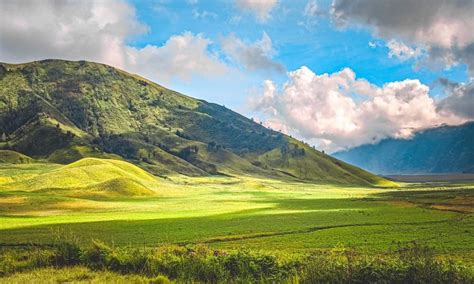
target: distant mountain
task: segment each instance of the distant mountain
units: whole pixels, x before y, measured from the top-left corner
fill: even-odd
[[[222,106],[195,99],[167,89],[143,78],[106,65],[82,61],[45,60],[23,64],[0,64],[0,148],[19,152],[37,159],[45,159],[59,163],[70,163],[86,157],[125,159],[157,175],[163,176],[175,174],[198,176],[213,174],[234,175],[253,175],[276,178],[346,184],[379,184],[387,181],[315,150],[301,142],[267,128]]]
[[[407,140],[403,139],[386,139],[374,145],[364,145],[344,151],[332,154],[334,157],[355,165],[372,172],[385,175],[390,174],[409,174],[464,173],[474,173],[474,122],[469,122],[459,126],[444,126],[423,131],[418,133],[412,138]]]

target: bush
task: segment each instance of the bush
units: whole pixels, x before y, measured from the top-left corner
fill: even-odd
[[[84,263],[91,268],[96,269],[103,269],[107,267],[107,262],[109,254],[110,256],[111,251],[110,247],[103,243],[99,241],[94,240],[91,247],[84,249],[81,254],[81,262]]]

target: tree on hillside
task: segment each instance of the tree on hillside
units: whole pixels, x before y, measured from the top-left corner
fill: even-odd
[[[138,150],[138,158],[142,161],[143,161],[147,162],[149,157],[149,154],[147,150],[142,148]]]

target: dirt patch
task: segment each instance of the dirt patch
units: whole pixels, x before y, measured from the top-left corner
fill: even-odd
[[[385,202],[393,206],[401,208],[410,208],[417,207],[417,205],[415,203],[407,201],[397,200],[393,200],[395,201],[387,201]]]
[[[461,213],[474,213],[474,208],[472,207],[465,206],[447,205],[433,205],[429,208],[432,208],[438,210],[449,211]]]

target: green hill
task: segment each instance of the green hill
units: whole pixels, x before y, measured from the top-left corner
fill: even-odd
[[[101,197],[134,196],[151,195],[155,193],[148,185],[152,186],[157,183],[157,178],[140,168],[130,163],[124,161],[108,159],[89,158],[85,158],[70,164],[35,175],[23,178],[18,181],[4,185],[4,188],[13,190],[34,191],[59,191],[67,190],[66,195],[78,197],[97,196]]]
[[[17,152],[8,150],[0,150],[0,163],[22,164],[28,164],[33,162],[35,161],[31,158],[27,156]]]
[[[0,64],[0,133],[2,137],[0,148],[12,150],[37,158],[48,159],[53,162],[68,163],[87,157],[125,159],[159,176],[182,174],[190,176],[217,175],[254,175],[276,178],[345,184],[384,184],[384,180],[357,168],[348,166],[294,139],[265,127],[222,106],[191,98],[163,87],[143,78],[106,65],[82,61],[45,60],[23,64]]]

